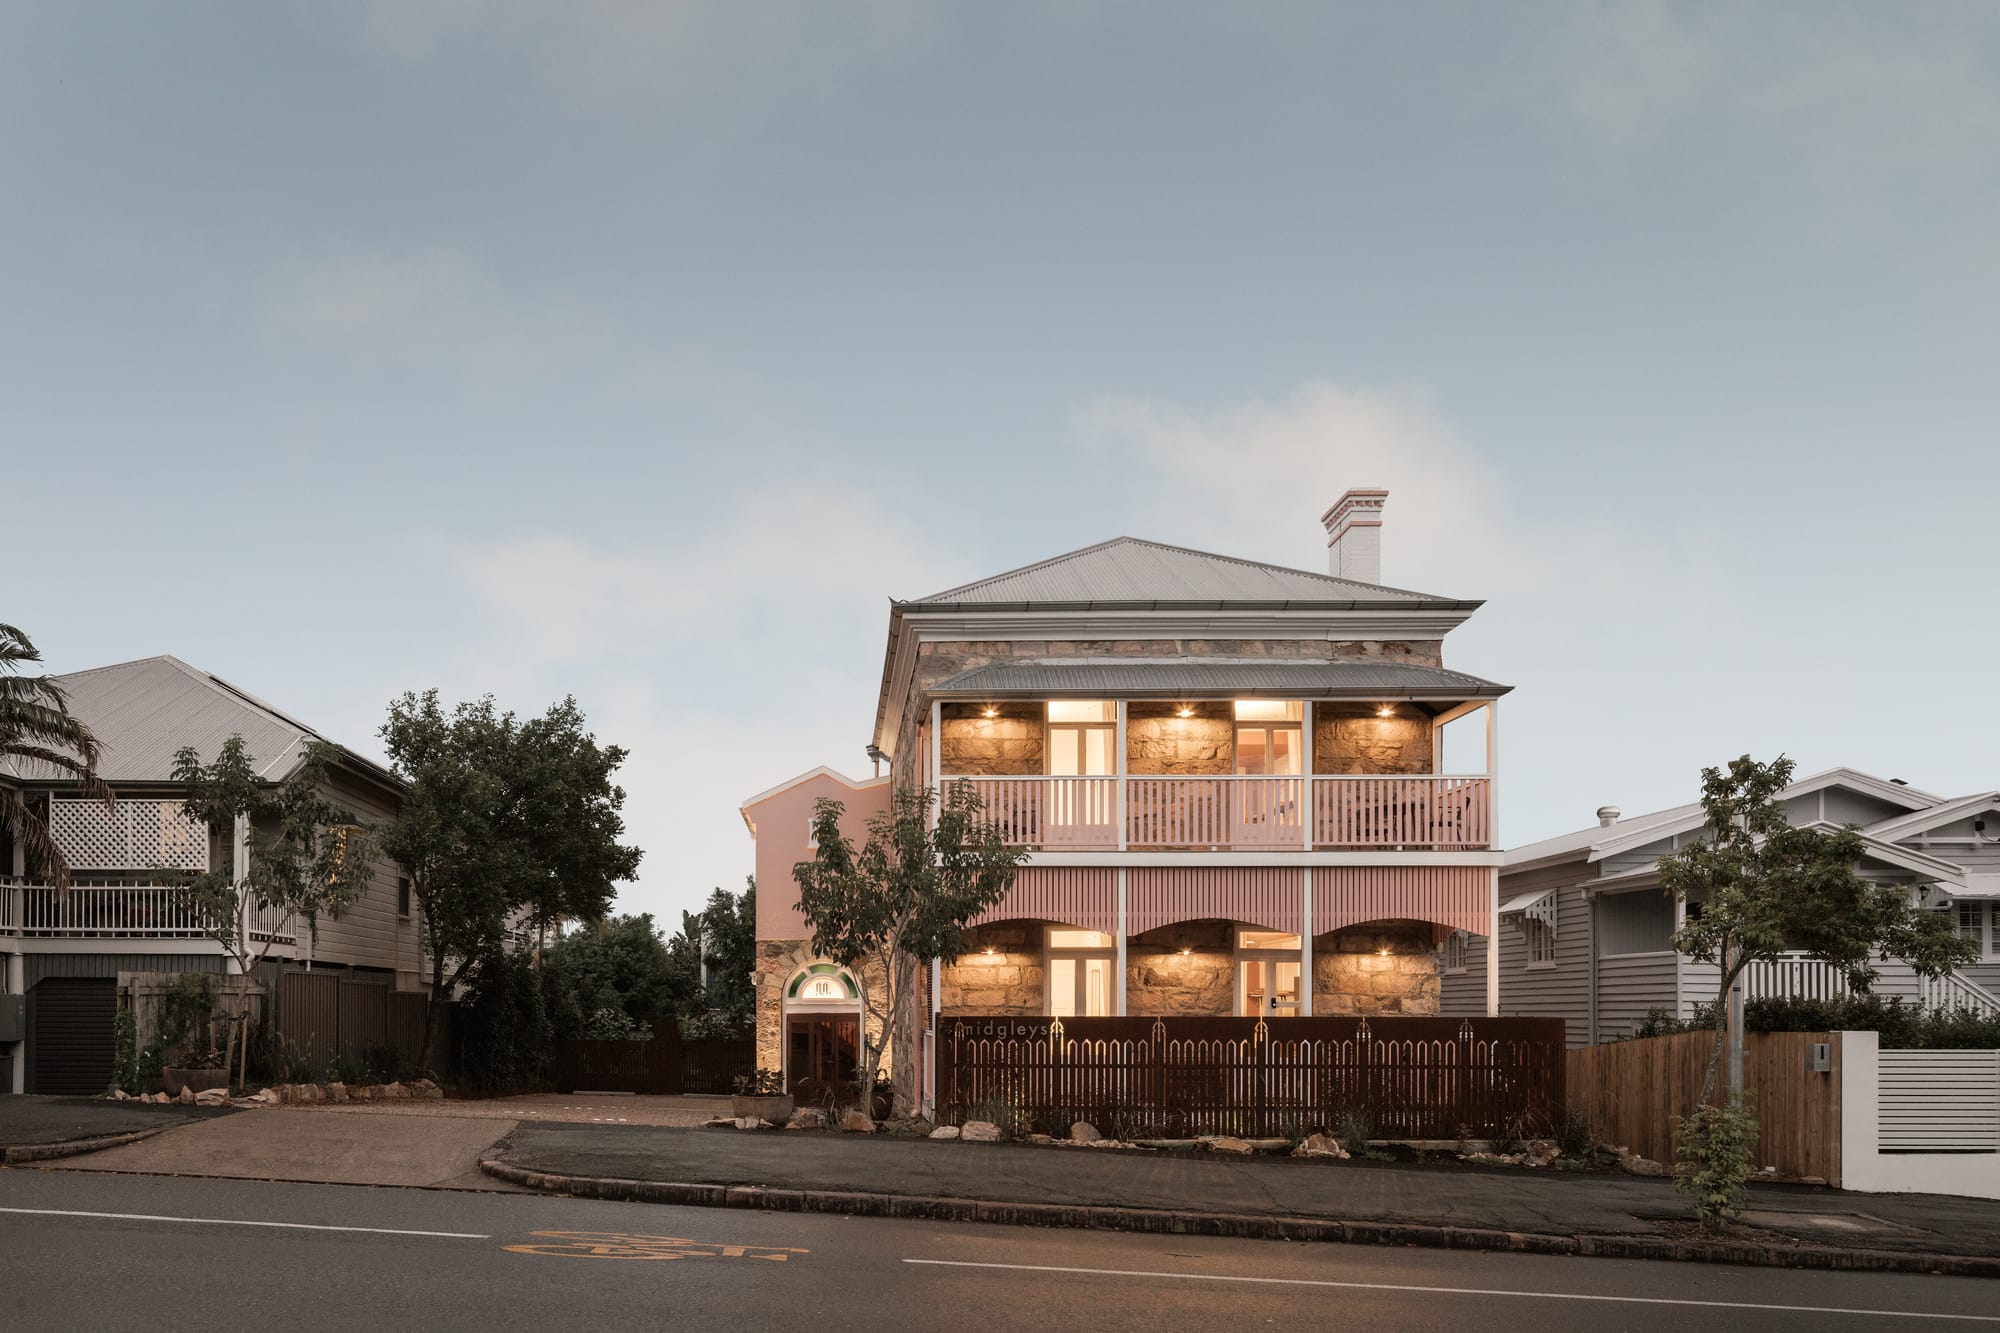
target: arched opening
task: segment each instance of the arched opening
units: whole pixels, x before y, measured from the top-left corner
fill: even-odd
[[[786,983],[783,998],[783,1070],[787,1089],[797,1094],[801,1081],[810,1080],[821,1086],[843,1085],[854,1080],[861,1059],[862,1003],[860,988],[850,971],[823,959],[801,966]]]

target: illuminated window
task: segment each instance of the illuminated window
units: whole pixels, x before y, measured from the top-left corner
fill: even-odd
[[[1048,702],[1048,773],[1057,776],[1087,776],[1108,775],[1115,772],[1116,704],[1110,701],[1057,700]]]
[[[1115,1001],[1116,941],[1111,934],[1098,931],[1051,927],[1047,933],[1048,959],[1047,1012],[1056,1017],[1107,1016],[1113,1013]]]
[[[1235,772],[1248,775],[1299,775],[1303,770],[1303,704],[1297,701],[1263,700],[1240,700],[1235,703]]]

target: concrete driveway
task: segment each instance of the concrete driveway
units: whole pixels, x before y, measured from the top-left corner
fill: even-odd
[[[49,1164],[45,1169],[134,1173],[389,1186],[420,1186],[490,1190],[501,1184],[477,1169],[483,1151],[516,1128],[514,1119],[437,1115],[386,1117],[296,1113],[272,1107],[184,1125],[138,1143]]]

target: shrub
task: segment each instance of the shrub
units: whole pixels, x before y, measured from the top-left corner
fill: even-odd
[[[1675,1170],[1676,1188],[1690,1199],[1698,1220],[1706,1227],[1715,1228],[1739,1215],[1746,1201],[1746,1184],[1752,1173],[1752,1158],[1758,1135],[1758,1121],[1744,1105],[1722,1106],[1704,1105],[1688,1116],[1677,1118],[1678,1140]]]
[[[1365,1107],[1350,1106],[1341,1108],[1334,1113],[1331,1123],[1332,1135],[1350,1155],[1360,1156],[1367,1153],[1374,1129],[1372,1113]]]
[[[606,1006],[594,1010],[584,1021],[581,1035],[588,1040],[651,1040],[651,1027],[634,1019],[621,1008]]]
[[[735,1094],[745,1096],[769,1096],[782,1095],[785,1091],[783,1076],[779,1071],[759,1067],[750,1074],[736,1076],[732,1084]]]
[[[1866,994],[1837,998],[1770,997],[1745,1000],[1744,1023],[1746,1032],[1876,1031],[1883,1049],[1982,1049],[2000,1046],[2000,1016],[1984,1016],[1970,1009],[1936,1010],[1904,1004],[1901,998]],[[1678,1020],[1668,1010],[1655,1008],[1630,1033],[1633,1038],[1713,1030],[1715,1018],[1714,1004],[1695,1004],[1690,1019]]]
[[[114,1018],[115,1056],[114,1074],[116,1087],[129,1094],[141,1092],[140,1075],[140,1054],[138,1045],[136,1016],[130,1008],[120,1008]]]

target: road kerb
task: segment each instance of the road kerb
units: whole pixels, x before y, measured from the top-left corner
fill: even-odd
[[[120,1134],[46,1144],[16,1145],[7,1147],[1,1160],[8,1166],[78,1156],[142,1141],[177,1126],[164,1125]]]
[[[1796,1246],[1732,1241],[1687,1241],[1632,1234],[1553,1234],[1419,1224],[972,1199],[579,1176],[533,1170],[491,1155],[480,1160],[482,1172],[539,1191],[613,1201],[1045,1227],[1062,1227],[1151,1233],[1712,1263],[1808,1269],[2000,1278],[2000,1257]]]

